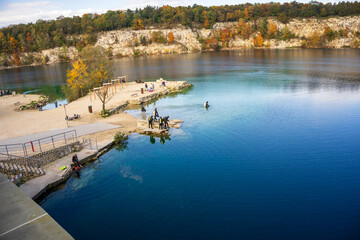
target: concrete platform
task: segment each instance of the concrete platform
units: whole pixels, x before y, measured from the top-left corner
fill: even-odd
[[[48,164],[48,165],[44,166],[44,170],[46,174],[35,178],[28,181],[20,186],[21,190],[28,196],[33,199],[35,199],[41,195],[42,193],[61,182],[65,181],[72,173],[70,165],[72,164],[72,157],[74,153],[73,153],[66,156]],[[99,151],[95,150],[84,149],[76,153],[80,162],[82,163],[88,158],[96,155]],[[98,142],[99,149],[106,147],[109,144],[113,141],[109,140],[99,143]],[[64,170],[59,169],[63,166],[68,167]]]
[[[43,240],[52,239],[56,240],[59,239],[73,239],[50,215],[31,199],[15,185],[2,174],[0,173],[0,218],[0,240],[10,239],[8,240],[15,239]]]

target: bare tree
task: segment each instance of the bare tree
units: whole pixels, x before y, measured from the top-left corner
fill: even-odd
[[[105,113],[105,107],[106,103],[110,101],[113,96],[109,85],[104,85],[106,86],[101,87],[101,89],[95,91],[96,94],[102,103],[102,112]]]

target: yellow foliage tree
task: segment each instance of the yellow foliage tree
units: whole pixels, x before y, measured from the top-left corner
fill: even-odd
[[[104,65],[102,64],[101,63],[100,67],[95,70],[94,71],[94,77],[96,81],[100,86],[101,84],[104,80],[108,79],[108,72],[104,69]]]
[[[274,38],[276,34],[277,30],[277,25],[275,23],[271,22],[268,24],[268,35],[270,39]]]
[[[73,64],[73,69],[67,71],[67,78],[66,83],[67,81],[67,86],[71,88],[73,92],[75,92],[79,98],[83,96],[83,89],[87,82],[88,73],[87,72],[87,67],[80,59]]]
[[[172,43],[174,40],[174,36],[172,32],[171,31],[168,35],[168,39],[169,43]]]
[[[306,42],[306,46],[309,47],[321,47],[322,45],[322,41],[321,34],[320,34],[316,31],[314,31],[311,36],[309,36]]]
[[[263,45],[263,38],[260,33],[258,36],[257,34],[257,37],[253,39],[254,47],[262,47]]]
[[[136,30],[140,30],[144,29],[144,25],[142,24],[142,20],[140,19],[136,19],[134,20],[133,29]]]

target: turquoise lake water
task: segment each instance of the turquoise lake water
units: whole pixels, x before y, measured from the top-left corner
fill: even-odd
[[[80,178],[72,177],[64,184],[41,201],[40,205],[76,239],[313,239],[360,239],[360,51],[351,49],[339,50],[255,50],[187,55],[116,60],[117,70],[143,80],[160,77],[173,80],[186,80],[193,84],[192,88],[184,93],[162,99],[146,106],[149,114],[156,106],[160,115],[184,120],[181,129],[170,129],[170,139],[163,139],[135,134],[131,135],[125,147],[114,148],[82,169]],[[141,118],[140,110],[128,110],[131,115]],[[206,111],[202,104],[209,100],[210,108]]]

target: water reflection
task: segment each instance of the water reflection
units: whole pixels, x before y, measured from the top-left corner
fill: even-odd
[[[158,137],[150,136],[150,142],[151,144],[155,144],[156,142],[156,138],[160,140],[158,141],[162,144],[165,144],[166,141],[170,141],[171,139],[169,135],[166,135]]]

